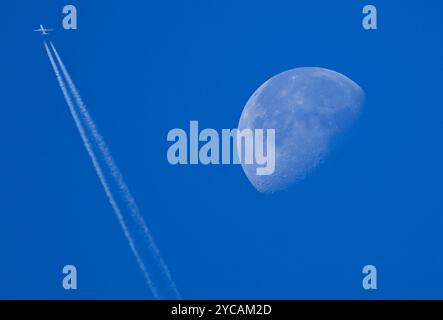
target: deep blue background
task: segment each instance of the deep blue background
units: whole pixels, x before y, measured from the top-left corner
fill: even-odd
[[[61,26],[64,1],[13,1],[2,3],[1,89],[2,131],[0,226],[0,298],[152,298],[87,155],[58,86],[42,44],[42,37],[32,31],[42,23],[55,29],[50,38],[57,47],[127,181],[184,298],[443,298],[443,253],[441,249],[443,224],[442,169],[442,87],[443,46],[441,13],[443,6],[435,1],[372,1],[378,8],[379,30],[366,32],[361,26],[363,1],[207,1],[126,1],[69,1],[78,8],[78,31],[65,31]],[[357,82],[367,93],[367,103],[358,124],[309,177],[291,189],[271,196],[259,194],[249,183],[239,166],[170,166],[166,159],[166,132],[175,127],[187,128],[190,120],[199,120],[201,127],[235,128],[246,100],[262,82],[281,71],[300,66],[319,66],[336,70]],[[79,288],[76,292],[62,290],[62,268],[66,263],[78,266]],[[378,291],[363,291],[361,268],[368,263],[378,266]]]

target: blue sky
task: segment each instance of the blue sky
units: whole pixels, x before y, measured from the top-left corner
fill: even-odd
[[[71,1],[78,9],[78,31],[66,31],[61,28],[63,1],[15,2],[3,3],[2,95],[4,156],[0,160],[3,169],[0,234],[0,298],[107,298],[152,298],[86,153],[53,74],[40,37],[32,31],[42,23],[56,30],[51,36],[127,181],[184,298],[269,298],[273,299],[346,298],[354,299],[393,298],[443,298],[442,201],[441,101],[442,39],[441,3],[416,1],[373,1],[378,8],[379,30],[366,32],[361,26],[361,10],[366,1],[154,1]],[[190,120],[198,120],[201,127],[236,128],[243,107],[256,88],[273,75],[294,67],[323,66],[347,75],[365,90],[367,101],[358,123],[310,176],[287,191],[272,195],[259,194],[250,184],[239,166],[171,166],[166,160],[168,130],[178,127],[187,128]],[[364,291],[361,285],[361,268],[368,263],[378,266],[378,291]],[[61,287],[62,269],[67,263],[78,266],[78,291],[66,291]]]

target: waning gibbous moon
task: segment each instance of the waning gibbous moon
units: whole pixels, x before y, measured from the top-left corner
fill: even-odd
[[[276,75],[268,80],[259,87],[250,98],[245,106],[240,118],[238,128],[242,130],[248,128],[252,130],[257,129],[275,129],[275,172],[271,175],[256,175],[257,164],[241,164],[248,179],[257,190],[264,193],[271,193],[285,189],[301,180],[318,165],[327,153],[333,140],[345,132],[357,118],[362,109],[364,101],[364,93],[358,84],[340,73],[328,69],[316,67],[304,67],[289,70]]]

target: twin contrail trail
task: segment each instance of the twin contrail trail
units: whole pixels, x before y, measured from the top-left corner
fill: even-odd
[[[115,163],[103,138],[99,132],[82,99],[55,47],[51,41],[49,43],[52,49],[53,53],[45,40],[44,45],[62,92],[84,144],[108,199],[116,215],[138,264],[154,297],[158,299],[180,299],[179,293],[168,269],[137,206],[135,201],[128,188],[119,169]]]

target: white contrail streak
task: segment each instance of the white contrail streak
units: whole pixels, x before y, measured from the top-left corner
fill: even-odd
[[[69,92],[63,78],[48,46],[45,41],[45,47],[52,66],[61,89],[88,153],[111,205],[116,214],[139,266],[155,298],[166,298],[173,299],[180,298],[178,291],[167,267],[161,256],[159,251],[153,240],[152,236],[141,215],[134,199],[131,194],[102,137],[98,131],[81,98],[69,74],[52,42],[50,44],[66,81],[71,92]],[[113,180],[108,181],[104,171],[108,171]],[[126,213],[130,214],[129,220],[125,220]],[[88,136],[88,132],[92,137],[92,144]],[[71,99],[71,93],[76,103]],[[103,161],[104,167],[100,166]],[[94,149],[98,151],[96,155]],[[114,187],[118,189],[113,191]]]
[[[106,164],[110,170],[120,189],[123,193],[134,217],[137,221],[148,239],[151,247],[159,254],[158,248],[155,244],[144,220],[140,213],[135,201],[128,188],[124,180],[122,175],[114,161],[102,137],[98,131],[94,122],[89,114],[75,85],[73,82],[71,77],[52,42],[50,40],[50,44],[55,54],[55,56],[61,68],[63,74],[71,91],[82,116],[86,122],[87,126],[90,130],[96,143],[100,149],[101,153],[105,160]],[[161,262],[167,276],[171,279],[172,283],[172,278],[168,269],[160,255],[159,257],[159,262]]]

